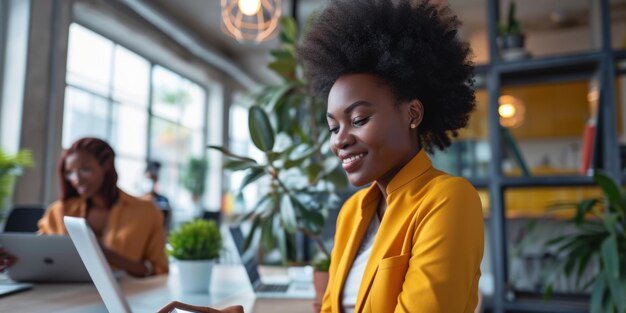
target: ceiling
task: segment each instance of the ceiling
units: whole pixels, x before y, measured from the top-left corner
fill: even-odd
[[[279,79],[259,64],[266,64],[270,61],[268,51],[277,46],[279,40],[275,39],[259,44],[242,44],[224,34],[221,29],[221,11],[220,0],[186,0],[182,1],[164,0],[152,0],[148,2],[156,9],[167,15],[192,33],[200,40],[244,70],[254,80],[261,83],[272,83]],[[589,24],[589,7],[592,0],[526,0],[518,1],[517,16],[526,29],[539,31],[562,27],[571,27],[582,24]],[[485,29],[486,19],[486,0],[447,0],[451,7],[458,15],[463,24],[461,35],[467,37],[474,31]],[[299,21],[301,22],[312,12],[322,7],[327,0],[297,0]],[[617,16],[618,8],[621,13],[626,11],[626,0],[611,0],[611,13]],[[282,0],[283,14],[290,14],[292,10],[293,0]],[[506,16],[509,0],[501,0],[501,8],[502,16]],[[626,17],[623,13],[619,16]]]

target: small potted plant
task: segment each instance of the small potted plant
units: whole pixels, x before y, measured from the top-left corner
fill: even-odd
[[[329,276],[330,258],[325,257],[320,259],[313,263],[314,273],[314,279],[313,279],[316,295],[314,302],[314,312],[320,312],[323,299],[327,287]]]
[[[504,59],[515,59],[525,57],[526,53],[524,50],[525,35],[522,31],[520,22],[515,17],[516,6],[515,2],[511,0],[507,16],[506,22],[500,22],[498,25],[498,35],[497,39],[501,54]]]
[[[169,236],[169,240],[166,250],[167,254],[175,259],[178,270],[178,274],[180,286],[183,292],[208,292],[210,284],[213,264],[215,259],[218,258],[223,247],[223,243],[220,231],[215,222],[201,219],[197,219],[182,225],[177,229],[171,232]]]
[[[11,195],[15,178],[20,175],[25,167],[29,167],[33,164],[31,152],[28,150],[23,150],[14,155],[7,153],[0,149],[0,223],[4,217],[4,211],[6,199]]]

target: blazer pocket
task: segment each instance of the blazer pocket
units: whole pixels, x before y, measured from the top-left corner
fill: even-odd
[[[409,263],[410,253],[386,258],[380,261],[372,286],[370,297],[371,297],[371,312],[392,312],[396,305],[398,296],[402,290],[402,287]]]

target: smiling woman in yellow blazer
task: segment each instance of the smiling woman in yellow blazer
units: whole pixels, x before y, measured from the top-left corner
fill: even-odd
[[[308,76],[317,92],[328,99],[327,116],[331,139],[331,149],[341,160],[350,182],[356,186],[370,185],[353,195],[343,206],[338,217],[328,285],[322,306],[321,312],[374,312],[473,313],[478,303],[478,285],[483,248],[483,228],[481,204],[476,190],[464,179],[452,176],[433,168],[427,153],[449,146],[458,129],[465,127],[475,104],[469,47],[456,36],[459,23],[448,7],[410,0],[336,0],[329,3],[314,21],[299,48]]]

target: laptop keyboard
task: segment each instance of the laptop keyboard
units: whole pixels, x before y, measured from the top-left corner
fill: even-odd
[[[257,291],[266,292],[286,292],[289,287],[289,285],[281,284],[262,284],[257,287]]]

